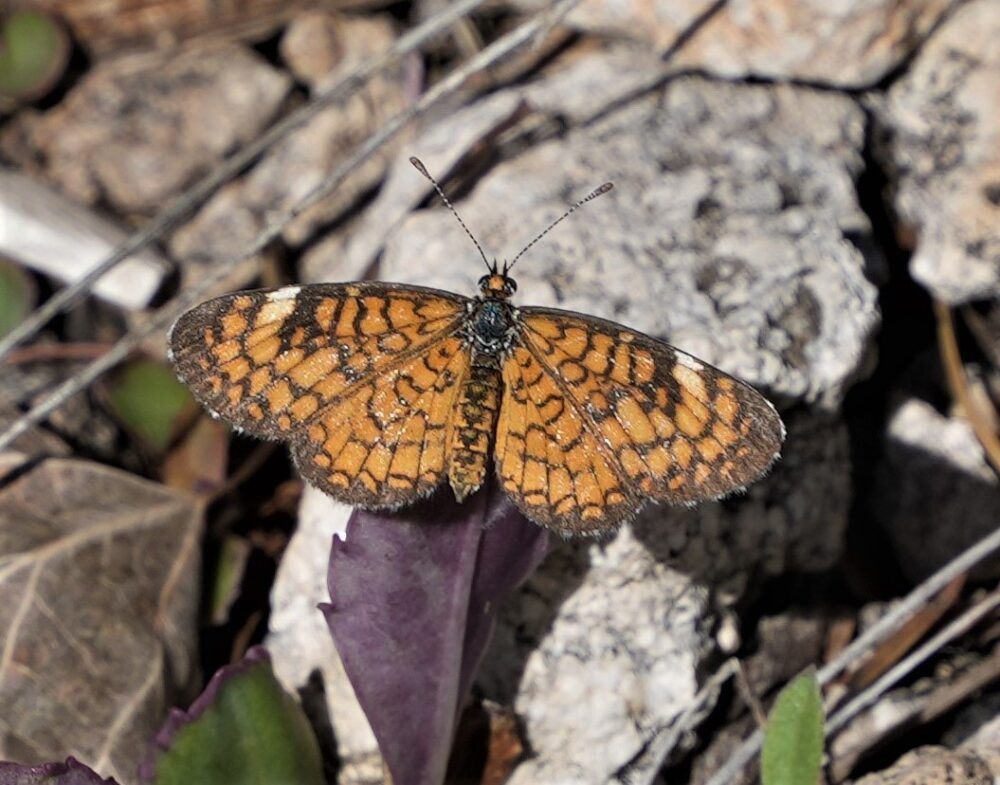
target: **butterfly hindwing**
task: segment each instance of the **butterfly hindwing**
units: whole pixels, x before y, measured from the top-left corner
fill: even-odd
[[[495,453],[496,470],[502,486],[518,507],[532,520],[563,532],[580,534],[598,531],[630,517],[640,504],[613,456],[605,449],[592,429],[588,429],[583,411],[572,403],[554,375],[543,368],[536,355],[527,346],[516,346],[503,366],[504,391],[497,426]]]
[[[462,386],[469,373],[469,352],[459,337],[451,335],[434,342],[422,352],[393,364],[388,370],[366,377],[363,385],[353,387],[351,393],[342,397],[293,438],[292,455],[303,477],[322,490],[347,503],[368,508],[395,508],[427,495],[443,481],[447,471],[455,411]]]

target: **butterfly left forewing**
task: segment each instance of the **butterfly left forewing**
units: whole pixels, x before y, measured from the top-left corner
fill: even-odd
[[[684,503],[717,498],[748,485],[766,471],[778,455],[784,432],[780,418],[769,402],[752,387],[657,340],[611,322],[556,309],[528,308],[520,309],[520,355],[530,358],[530,367],[537,368],[535,386],[560,399],[593,441],[593,448],[608,456],[625,486],[642,499]],[[611,528],[627,516],[611,508],[608,515],[595,529]],[[567,517],[557,528],[573,528],[575,521]],[[498,435],[498,464],[504,464]],[[517,362],[516,351],[507,364]],[[513,401],[508,411],[518,411]]]
[[[233,293],[200,304],[181,315],[170,332],[170,351],[178,376],[188,385],[197,400],[218,417],[259,438],[287,439],[293,431],[304,427],[365,380],[426,349],[456,329],[465,311],[466,298],[435,290],[378,283],[320,284]]]

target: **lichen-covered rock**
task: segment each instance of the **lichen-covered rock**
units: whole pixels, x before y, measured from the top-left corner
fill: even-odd
[[[559,140],[540,144],[491,170],[458,207],[488,253],[509,259],[572,200],[605,180],[614,180],[617,188],[535,247],[516,267],[518,304],[556,306],[613,319],[672,343],[785,399],[835,407],[858,372],[877,318],[874,289],[863,275],[865,259],[844,235],[867,232],[868,225],[855,200],[853,177],[860,170],[863,120],[859,109],[848,99],[790,87],[744,87],[685,78],[634,101]],[[418,283],[472,295],[483,267],[474,248],[446,210],[434,208],[415,215],[389,237],[380,277],[388,280]]]
[[[1000,47],[1000,17],[994,0],[976,0],[960,7],[922,48],[919,55],[883,101],[874,101],[885,140],[880,153],[895,185],[894,206],[903,222],[912,228],[918,240],[911,262],[911,273],[938,298],[953,303],[1000,296],[1000,150]]]
[[[502,125],[559,117],[569,127],[558,139],[540,140],[486,170],[456,206],[489,253],[510,258],[574,200],[607,179],[616,188],[545,238],[516,266],[517,304],[555,306],[609,318],[667,340],[759,386],[785,407],[796,402],[783,455],[772,474],[739,497],[692,508],[651,507],[607,543],[567,543],[551,556],[502,613],[494,644],[480,671],[478,684],[485,696],[516,707],[534,755],[515,769],[511,783],[651,783],[661,763],[671,727],[694,705],[704,655],[712,648],[713,601],[732,602],[758,577],[829,568],[838,559],[851,496],[847,436],[836,410],[862,366],[878,317],[866,267],[877,264],[848,239],[865,239],[869,226],[855,199],[854,179],[862,167],[863,115],[852,100],[803,88],[731,85],[693,77],[657,85],[662,64],[616,51],[574,61],[529,85],[498,92],[478,105],[479,137],[463,136],[440,157],[448,168],[472,138],[492,138]],[[382,258],[378,277],[473,295],[485,267],[453,216],[437,206],[411,213],[428,188],[403,160],[392,180],[410,178],[411,189],[390,183],[338,247],[358,247],[358,259]],[[613,85],[623,61],[636,66],[625,85]],[[421,132],[434,139],[435,128],[458,128],[447,118]],[[591,101],[577,99],[580,83],[587,84]],[[340,256],[327,269],[342,269]]]
[[[605,783],[626,776],[644,783],[656,774],[641,754],[689,706],[697,690],[697,665],[711,644],[707,589],[738,597],[755,575],[829,568],[839,556],[850,496],[847,436],[837,417],[822,410],[835,407],[859,371],[877,317],[873,289],[862,274],[863,257],[844,235],[868,231],[854,198],[853,177],[860,165],[862,117],[850,101],[797,88],[741,87],[688,78],[657,89],[493,168],[457,206],[488,252],[509,259],[576,196],[607,179],[617,188],[547,237],[516,266],[517,303],[552,305],[610,318],[664,338],[770,391],[780,400],[814,404],[813,412],[791,418],[784,456],[772,476],[752,487],[745,498],[688,509],[650,507],[610,544],[583,546],[542,566],[501,623],[496,646],[481,671],[480,683],[488,697],[511,701],[522,718],[534,756],[515,771],[512,782]],[[472,294],[484,269],[474,248],[446,210],[432,209],[416,213],[388,238],[380,276]],[[537,102],[558,113],[558,90],[553,89]]]
[[[669,66],[679,70],[692,70],[728,78],[762,77],[780,80],[794,80],[853,88],[872,86],[899,65],[957,2],[953,0],[877,0],[861,3],[827,3],[790,0],[738,0],[721,4],[707,0],[584,0],[567,15],[567,23],[577,29],[630,38],[658,51],[670,50],[694,27],[694,33],[675,50]],[[515,0],[519,7],[536,9],[543,6],[542,0]]]
[[[247,48],[229,44],[216,44],[183,51],[130,56],[99,63],[61,103],[31,124],[30,142],[46,161],[46,174],[66,192],[89,205],[104,200],[125,212],[152,212],[239,145],[249,142],[271,121],[292,84],[290,79]]]

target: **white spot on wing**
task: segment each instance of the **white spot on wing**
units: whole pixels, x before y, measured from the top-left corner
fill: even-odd
[[[267,296],[267,300],[271,302],[277,302],[294,299],[299,293],[302,287],[298,286],[287,286],[271,292]]]
[[[678,351],[677,354],[677,363],[695,372],[703,371],[704,367],[701,363],[691,356]]]

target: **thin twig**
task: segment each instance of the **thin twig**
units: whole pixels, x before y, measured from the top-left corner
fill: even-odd
[[[885,692],[948,643],[966,632],[988,614],[1000,605],[1000,590],[995,590],[950,623],[903,659],[831,716],[826,723],[826,732],[828,736],[837,732],[859,713],[870,706]]]
[[[898,629],[894,635],[874,650],[871,657],[848,677],[850,686],[858,690],[866,688],[897,662],[921,640],[958,601],[965,585],[967,576],[963,574],[959,576],[924,606],[922,610]]]
[[[3,365],[21,365],[41,362],[45,363],[58,362],[76,362],[84,360],[90,360],[100,356],[113,345],[107,342],[77,342],[75,343],[44,343],[36,344],[14,351],[3,360]]]
[[[961,406],[966,417],[995,471],[1000,472],[1000,438],[993,429],[989,419],[981,412],[978,404],[971,395],[961,358],[955,333],[954,323],[950,307],[938,300],[934,300],[934,308],[938,326],[938,341],[942,359],[951,393]]]
[[[144,324],[119,340],[112,349],[62,384],[0,435],[0,452],[16,438],[44,419],[68,399],[84,389],[107,370],[122,360],[150,334],[167,328],[183,310],[187,309],[228,276],[234,266],[257,253],[279,234],[287,224],[338,186],[374,153],[391,140],[410,122],[443,99],[456,92],[467,79],[506,57],[531,40],[548,21],[550,14],[563,14],[580,0],[559,0],[552,8],[535,16],[496,41],[474,58],[431,87],[413,106],[392,118],[383,128],[365,140],[355,153],[332,172],[299,202],[268,224],[242,253],[222,262],[196,286],[182,293],[173,301],[159,310]]]
[[[682,712],[666,726],[654,731],[638,759],[633,759],[615,773],[613,780],[628,785],[631,779],[629,772],[641,761],[643,770],[654,770],[660,767],[667,756],[675,748],[685,734],[689,733],[721,688],[724,683],[738,673],[740,667],[736,658],[730,658],[719,667],[704,683]]]
[[[87,295],[93,283],[118,264],[170,231],[223,185],[252,163],[269,148],[324,109],[349,95],[375,74],[385,69],[466,15],[485,0],[462,0],[451,5],[405,34],[385,53],[363,63],[322,92],[316,98],[277,123],[260,137],[243,148],[173,200],[169,206],[154,217],[144,229],[130,236],[107,257],[78,280],[61,289],[0,340],[0,360],[15,346],[35,334],[43,325]]]
[[[766,727],[767,721],[766,715],[760,701],[754,692],[742,661],[737,660],[736,683],[755,720],[757,727],[762,729]]]
[[[821,669],[817,675],[821,687],[828,683],[893,633],[928,601],[958,576],[965,573],[1000,549],[1000,527],[962,553],[915,588],[890,611],[850,645],[836,658]],[[705,785],[725,785],[741,772],[760,748],[764,733],[758,730],[742,743],[726,762]]]

